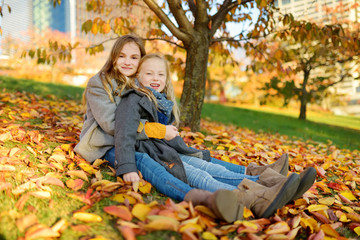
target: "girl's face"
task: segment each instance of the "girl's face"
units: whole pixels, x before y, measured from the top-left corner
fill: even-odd
[[[146,87],[150,87],[159,92],[161,92],[164,90],[166,83],[167,76],[166,73],[166,66],[164,61],[160,59],[156,58],[152,58],[152,59],[145,60],[142,64],[140,68],[139,75],[139,81]]]
[[[133,42],[129,42],[124,45],[118,58],[116,62],[116,65],[118,69],[124,76],[128,77],[133,75],[136,73],[141,56],[141,53],[139,48],[137,44]]]

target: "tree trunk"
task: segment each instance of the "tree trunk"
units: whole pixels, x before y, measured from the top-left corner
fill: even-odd
[[[308,81],[310,73],[310,71],[304,71],[304,79],[301,93],[300,98],[301,105],[300,108],[300,112],[299,119],[304,120],[306,120],[306,109],[307,105],[308,93],[306,89],[306,88]]]
[[[186,52],[187,52],[184,84],[180,102],[181,104],[181,126],[186,126],[190,127],[192,131],[198,131],[200,127],[200,117],[204,99],[207,68],[209,47],[210,41],[207,33],[198,32],[193,36],[194,38],[190,45],[186,46]]]

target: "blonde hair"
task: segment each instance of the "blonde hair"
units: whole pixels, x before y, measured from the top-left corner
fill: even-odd
[[[103,85],[104,89],[107,93],[111,101],[115,103],[114,96],[116,93],[118,96],[125,87],[127,82],[127,78],[119,71],[116,65],[118,59],[125,44],[130,43],[135,43],[139,48],[141,56],[139,57],[143,57],[146,53],[144,45],[142,39],[134,35],[129,34],[120,37],[116,40],[112,48],[109,56],[106,62],[103,66],[99,72],[99,75]],[[112,78],[116,81],[118,86],[117,89],[113,90]],[[83,101],[86,101],[84,93],[83,97]]]
[[[174,89],[172,83],[170,75],[170,70],[168,61],[161,55],[156,53],[152,53],[152,54],[145,55],[140,61],[138,66],[137,75],[138,75],[141,70],[142,66],[145,61],[157,58],[158,59],[164,62],[166,69],[166,79],[165,86],[162,92],[166,94],[167,99],[172,101],[174,104],[172,111],[173,114],[175,119],[174,121],[174,125],[178,126],[180,122],[179,120],[180,118],[180,113],[179,108],[176,101],[174,93]],[[133,80],[128,82],[127,85],[130,88],[132,88],[145,94],[153,101],[156,107],[157,107],[157,102],[155,97],[151,91],[143,86],[139,80],[140,87],[136,85],[134,79]]]

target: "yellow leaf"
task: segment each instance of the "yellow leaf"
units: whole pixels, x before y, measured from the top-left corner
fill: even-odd
[[[336,199],[333,197],[328,197],[324,198],[320,198],[318,201],[319,203],[325,205],[329,206],[333,204],[334,203]]]
[[[82,212],[77,212],[73,214],[73,218],[74,218],[81,221],[88,222],[101,222],[102,220],[102,218],[98,215],[92,213]]]
[[[144,194],[146,194],[150,193],[152,185],[148,182],[144,181],[141,181],[139,187],[140,192]]]
[[[317,221],[312,218],[301,218],[300,223],[301,225],[305,230],[308,226],[310,230],[310,234],[311,233],[317,232],[317,231],[319,228]]]
[[[132,210],[132,215],[136,217],[142,221],[144,221],[146,218],[148,214],[151,210],[151,208],[147,206],[148,205],[141,203],[137,203]]]
[[[354,227],[354,231],[359,237],[360,235],[360,226],[355,228]]]
[[[328,208],[328,206],[319,204],[320,205],[311,205],[307,208],[308,210],[308,211],[312,212],[316,211],[327,210]]]
[[[207,240],[215,240],[219,239],[212,233],[207,231],[205,232],[203,232],[202,235],[202,239]]]
[[[340,194],[350,200],[357,200],[355,196],[353,195],[351,191],[341,191]]]
[[[64,231],[68,226],[68,224],[67,220],[66,220],[62,218],[63,219],[61,219],[54,224],[51,228],[53,231],[58,232],[59,232],[59,233]]]
[[[185,231],[194,233],[198,232],[202,232],[203,230],[203,229],[199,224],[193,223],[188,223],[184,225],[183,225],[179,228],[179,232],[183,232]]]
[[[90,240],[107,240],[107,238],[100,236],[96,236],[93,238],[88,239]]]
[[[216,219],[216,217],[212,211],[208,208],[204,206],[200,205],[197,205],[195,208],[196,210],[201,212],[211,217]]]
[[[221,160],[225,161],[226,162],[230,162],[230,158],[228,156],[224,155],[222,157],[221,155]]]
[[[255,148],[259,148],[263,150],[265,150],[265,148],[262,144],[258,143],[257,142],[254,146]]]
[[[14,166],[5,164],[4,166],[4,164],[0,164],[0,171],[15,171],[16,169]]]
[[[246,219],[250,217],[254,217],[254,216],[251,210],[245,207],[244,208],[243,216],[245,220]]]
[[[66,174],[72,177],[77,177],[82,179],[86,181],[90,181],[89,180],[85,172],[81,170],[70,170],[72,171],[67,171],[67,173]]]
[[[132,183],[132,187],[134,191],[134,192],[138,192],[139,186],[139,181],[134,182]]]
[[[145,225],[144,228],[150,231],[153,230],[166,230],[177,231],[178,227],[179,227],[179,223],[176,219],[169,217],[156,215],[152,215],[147,217],[151,222]]]
[[[136,203],[136,199],[126,194],[117,194],[113,196],[112,195],[111,200],[112,200],[116,201],[120,203],[125,203],[123,202],[127,199],[128,200],[130,204],[134,204]]]
[[[47,191],[33,191],[35,192],[30,192],[31,195],[35,197],[49,199],[51,198],[51,193]]]
[[[109,161],[106,160],[98,159],[97,159],[92,163],[92,166],[97,167],[98,167],[104,163]]]
[[[55,153],[49,157],[49,160],[52,160],[58,162],[67,162],[65,155],[63,152],[57,152]]]
[[[90,174],[95,174],[96,171],[90,164],[86,163],[80,163],[78,164],[81,169]]]

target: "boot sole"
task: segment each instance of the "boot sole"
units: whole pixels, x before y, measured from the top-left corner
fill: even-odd
[[[268,218],[275,213],[276,210],[282,207],[291,199],[292,199],[295,194],[297,190],[299,185],[300,179],[299,175],[295,173],[291,173],[293,174],[290,174],[287,180],[283,185],[281,189],[277,194],[268,208],[261,214],[260,215],[261,218]]]
[[[304,169],[303,175],[300,175],[300,183],[295,194],[292,198],[287,204],[299,198],[310,188],[311,188],[315,181],[317,173],[315,168],[311,167],[310,167],[305,170]]]
[[[233,222],[237,220],[241,220],[243,219],[243,215],[244,205],[239,203],[238,204],[237,196],[235,192],[229,190],[221,189],[222,190],[217,190],[215,193],[215,201],[217,213],[216,214],[218,215],[224,220],[229,223]]]

